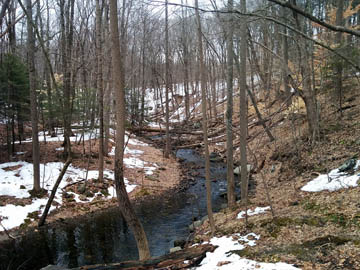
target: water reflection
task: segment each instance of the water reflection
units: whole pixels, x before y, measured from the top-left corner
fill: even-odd
[[[75,267],[83,265],[114,262],[137,259],[137,251],[135,239],[129,231],[121,218],[118,208],[112,208],[90,217],[84,217],[68,220],[62,226],[42,230],[41,233],[31,233],[15,243],[10,243],[5,249],[0,246],[0,269],[29,269],[34,270],[51,263],[69,267]],[[152,256],[157,256],[166,253],[173,245],[174,240],[187,237],[189,233],[188,226],[194,217],[201,217],[206,215],[206,198],[203,174],[203,169],[198,169],[200,175],[196,179],[196,183],[184,192],[154,200],[148,200],[135,208],[143,223],[144,229],[147,234]],[[212,163],[211,175],[213,180],[219,180],[211,183],[213,190],[212,194],[214,210],[219,210],[224,200],[218,196],[226,187],[224,183],[226,171],[222,163]],[[179,150],[177,155],[191,165],[203,167],[203,159],[192,150]]]

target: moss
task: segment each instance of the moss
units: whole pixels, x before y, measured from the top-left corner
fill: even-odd
[[[48,192],[46,191],[48,190],[42,189],[38,190],[40,191],[30,190],[29,192],[31,196],[31,198],[42,198],[46,196]]]
[[[230,254],[235,254],[239,255],[239,256],[244,258],[251,259],[256,258],[254,257],[258,254],[255,251],[248,247],[245,248],[241,250],[232,250],[227,253]]]
[[[327,255],[337,246],[343,245],[351,241],[355,245],[359,245],[360,239],[353,239],[353,237],[343,236],[338,236],[328,235],[328,236],[316,238],[315,239],[298,244],[292,244],[287,246],[275,247],[258,251],[253,250],[250,246],[242,250],[233,250],[228,253],[236,254],[242,257],[249,259],[255,259],[261,261],[272,262],[276,262],[280,261],[282,255],[291,255],[295,257],[300,260],[305,261],[316,262],[318,255]]]
[[[150,195],[150,191],[149,193],[148,189],[144,188],[142,188],[136,193],[136,197],[141,197],[145,196]]]
[[[101,189],[100,192],[102,194],[106,197],[110,195],[108,191],[108,189]]]
[[[269,235],[275,238],[277,238],[277,237],[280,232],[282,227],[290,226],[291,225],[295,225],[300,226],[305,225],[317,227],[321,227],[325,225],[327,221],[326,218],[321,217],[317,216],[305,216],[303,217],[298,218],[282,217],[278,217],[273,220],[272,219],[263,221],[260,225],[260,226],[264,228],[268,231]]]
[[[327,221],[328,221],[337,225],[339,225],[343,227],[346,227],[350,222],[351,224],[351,219],[348,219],[344,214],[338,213],[328,213],[326,216]]]
[[[328,236],[321,237],[308,241],[305,242],[301,245],[307,248],[312,248],[325,245],[332,244],[336,246],[343,245],[352,240],[348,237],[343,237],[330,235],[326,235]]]
[[[303,208],[306,210],[316,211],[321,209],[320,205],[316,204],[316,202],[312,201],[307,201],[303,204]]]
[[[35,219],[35,220],[39,219],[39,216],[40,212],[38,211],[34,211],[32,212],[31,212],[27,214],[27,218],[31,219]]]
[[[19,226],[20,230],[24,230],[27,229],[31,222],[31,219],[29,218],[24,219],[24,222]]]

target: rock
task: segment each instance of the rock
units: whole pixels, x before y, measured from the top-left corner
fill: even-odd
[[[170,253],[172,253],[182,250],[182,248],[178,246],[177,246],[173,248],[170,248]]]
[[[25,189],[27,188],[23,185],[20,185],[20,189]]]
[[[88,197],[94,197],[94,193],[89,190],[87,192],[86,190],[85,196]]]
[[[222,161],[222,159],[218,153],[214,152],[212,152],[211,154],[210,152],[209,158],[211,162],[218,162]]]
[[[186,240],[184,239],[178,239],[174,241],[174,247],[177,247],[184,248],[185,244],[186,244]]]
[[[348,172],[354,169],[354,168],[356,164],[356,160],[355,159],[351,159],[347,161],[338,168],[339,170],[339,172]]]
[[[206,221],[208,220],[208,215],[204,216],[201,220],[202,224]]]
[[[72,199],[76,196],[74,194],[65,192],[64,191],[63,196],[65,199]]]
[[[234,173],[235,175],[239,175],[241,171],[241,166],[239,166],[234,169]],[[252,170],[252,166],[253,165],[249,164],[248,163],[247,168],[248,173]]]
[[[68,270],[68,268],[64,268],[56,265],[49,265],[45,267],[40,269],[41,270]]]
[[[194,230],[202,225],[202,222],[200,221],[194,221],[190,226],[189,224],[189,229],[190,231],[194,231]]]
[[[221,204],[220,208],[222,209],[226,209],[227,208],[227,204],[223,203],[225,204]]]

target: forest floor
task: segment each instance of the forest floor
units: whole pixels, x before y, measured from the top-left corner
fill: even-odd
[[[279,113],[273,114],[282,103],[281,99],[265,104],[260,101],[259,106],[268,125],[272,126],[271,132],[277,139],[271,143],[261,125],[250,125],[258,121],[251,106],[249,112],[248,160],[253,167],[251,178],[255,183],[255,189],[250,191],[248,222],[244,217],[245,206],[239,203],[235,209],[227,209],[215,214],[216,237],[227,236],[231,241],[245,245],[239,250],[228,251],[213,269],[231,269],[234,262],[229,256],[233,254],[260,262],[286,262],[300,269],[360,269],[360,170],[359,166],[360,148],[360,95],[352,90],[357,84],[351,80],[345,83],[345,93],[342,118],[333,97],[329,91],[320,96],[320,101],[322,113],[320,142],[313,143],[308,140],[305,110],[301,103],[292,108],[288,108]],[[210,225],[206,222],[198,229],[194,238],[194,243],[211,243],[219,238],[210,239]],[[211,145],[211,149],[223,155],[225,154],[224,138]],[[240,237],[253,233],[259,238],[253,246],[244,241],[239,241]],[[352,160],[352,169],[341,172],[337,169]],[[222,123],[213,125],[214,130],[221,129]],[[259,264],[255,264],[254,269],[265,269]],[[221,264],[228,265],[230,268],[220,268]],[[238,164],[240,155],[235,153]],[[273,208],[273,216],[269,206]],[[290,269],[285,267],[275,269]]]
[[[271,142],[257,118],[253,106],[249,106],[248,159],[253,168],[250,176],[256,187],[250,191],[249,204],[249,216],[247,222],[243,215],[245,208],[240,201],[235,209],[225,209],[215,214],[216,232],[214,239],[210,237],[208,221],[197,229],[192,244],[209,243],[216,245],[228,246],[228,249],[219,248],[220,255],[211,254],[218,261],[211,261],[210,257],[203,261],[200,269],[242,269],[234,268],[241,258],[246,258],[247,269],[292,269],[289,265],[278,264],[276,268],[270,268],[258,262],[271,263],[271,267],[280,262],[291,264],[298,269],[360,269],[360,219],[359,184],[360,132],[360,95],[351,90],[357,87],[357,82],[350,79],[344,83],[344,93],[343,114],[341,118],[335,96],[329,91],[320,93],[319,100],[321,111],[321,139],[313,144],[308,138],[305,109],[302,101],[294,95],[291,107],[286,105],[286,97],[258,97],[258,106],[265,120],[276,140]],[[174,187],[180,183],[180,169],[175,158],[165,159],[161,151],[147,144],[141,142],[132,135],[129,141],[125,174],[130,188],[133,183],[137,187],[130,194],[135,200],[150,194],[155,194]],[[64,211],[54,210],[48,221],[83,214],[116,204],[116,200],[111,193],[112,180],[110,175],[105,183],[98,183],[94,175],[86,182],[91,188],[92,197],[86,196],[79,191],[83,183],[82,179],[72,180],[79,183],[66,187],[62,199]],[[176,129],[182,132],[172,133],[174,144],[183,148],[201,146],[202,135],[200,130],[201,114],[195,110],[195,117],[186,125],[180,126],[176,124]],[[210,150],[225,158],[226,143],[224,120],[222,114],[218,112],[218,118],[209,123]],[[85,144],[86,153],[91,155],[83,155],[83,145],[74,143],[74,151],[77,157],[72,164],[77,168],[97,170],[97,149],[96,142],[88,140]],[[41,162],[53,162],[62,160],[59,142],[41,143]],[[16,151],[22,153],[16,156],[15,160],[31,161],[31,143],[16,145]],[[234,149],[235,165],[239,164],[238,110],[234,112]],[[340,173],[337,169],[350,159],[354,160],[353,170]],[[107,170],[113,169],[113,158],[110,154],[105,161]],[[1,196],[1,202],[12,203],[18,199]],[[225,102],[217,104],[217,112],[225,111]],[[5,155],[1,155],[0,162],[9,162]],[[35,224],[37,215],[30,217],[31,224]],[[21,204],[26,203],[29,198],[22,198]],[[109,199],[89,199],[96,197]],[[19,170],[13,167],[8,169]]]
[[[4,145],[2,150],[4,154],[0,155],[0,216],[2,216],[0,232],[3,238],[7,238],[4,228],[13,235],[22,232],[15,228],[25,229],[36,225],[48,198],[51,188],[64,164],[61,129],[57,137],[46,136],[46,144],[43,136],[40,136],[40,161],[41,185],[49,192],[44,192],[43,197],[31,196],[32,182],[32,145],[30,139],[15,146],[15,153],[10,158],[6,153],[6,149]],[[50,214],[47,219],[47,223],[86,214],[117,205],[114,183],[114,141],[110,139],[109,154],[104,159],[104,182],[98,182],[98,140],[85,132],[85,141],[78,142],[80,135],[73,137],[72,149],[74,158],[62,181],[52,205]],[[124,172],[126,187],[130,197],[135,201],[145,196],[155,196],[162,192],[172,189],[178,186],[180,182],[180,169],[175,158],[165,159],[161,150],[141,141],[133,134],[127,133],[126,138],[127,145],[124,158],[125,168]]]

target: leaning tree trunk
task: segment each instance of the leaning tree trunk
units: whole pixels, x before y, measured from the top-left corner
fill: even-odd
[[[120,48],[117,10],[117,0],[110,0],[110,28],[112,45],[111,48],[112,54],[113,74],[116,104],[116,118],[117,122],[116,129],[116,139],[115,162],[115,181],[118,204],[121,212],[129,226],[133,231],[137,244],[139,255],[139,259],[142,260],[150,258],[150,252],[146,235],[140,221],[136,215],[128,196],[124,181],[124,163],[123,165],[124,149],[125,123],[125,83],[124,64],[122,61],[123,57],[120,52],[119,48]]]

